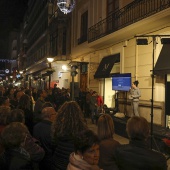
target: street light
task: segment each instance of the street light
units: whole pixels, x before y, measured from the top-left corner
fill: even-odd
[[[51,57],[47,58],[47,60],[49,64],[49,69],[51,69],[51,64],[54,60],[54,58],[49,58]],[[51,73],[49,73],[49,88],[50,90],[51,77]]]

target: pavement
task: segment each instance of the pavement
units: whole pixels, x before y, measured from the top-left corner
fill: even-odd
[[[129,143],[129,139],[126,138],[116,134],[114,134],[113,138],[116,140],[121,144],[128,144]],[[96,133],[97,135],[97,125],[96,124],[92,124],[91,119],[87,118],[86,117],[87,124],[89,129],[90,129]],[[168,159],[167,162],[168,167],[167,170],[170,170],[170,159]]]
[[[123,137],[116,134],[114,134],[113,138],[118,141],[119,141],[120,144],[128,144],[129,143],[129,139]],[[86,117],[87,124],[89,128],[90,129],[96,133],[97,135],[97,125],[96,124],[92,124],[91,119],[87,118]]]

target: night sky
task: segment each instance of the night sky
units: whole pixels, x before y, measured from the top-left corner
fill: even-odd
[[[20,28],[20,24],[22,23],[25,12],[27,8],[27,6],[28,0],[0,0],[0,59],[4,58],[8,58],[7,54],[6,56],[7,50],[7,45],[9,32],[13,30],[14,29],[18,29]]]

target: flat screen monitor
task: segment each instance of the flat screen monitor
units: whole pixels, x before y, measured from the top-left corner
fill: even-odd
[[[112,90],[121,91],[129,91],[129,90],[131,87],[131,73],[125,73],[123,74],[116,74],[112,76]]]

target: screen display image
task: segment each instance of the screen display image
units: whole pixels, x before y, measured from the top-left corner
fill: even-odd
[[[131,73],[126,73],[124,74],[117,74],[113,75],[112,80],[112,90],[121,91],[129,91],[131,87]]]

